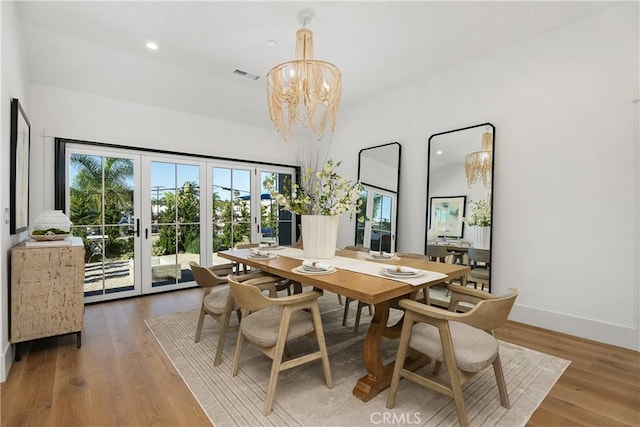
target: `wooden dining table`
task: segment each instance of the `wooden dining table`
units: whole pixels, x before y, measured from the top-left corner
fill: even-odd
[[[471,269],[467,266],[442,263],[410,258],[385,261],[376,260],[376,262],[392,265],[399,265],[434,272],[443,273],[446,277],[433,280],[428,273],[424,277],[424,283],[413,285],[387,278],[338,268],[334,273],[322,275],[311,275],[299,273],[293,270],[301,265],[302,260],[285,256],[278,256],[271,259],[251,258],[252,249],[218,251],[218,256],[235,262],[253,267],[268,273],[310,286],[342,295],[374,306],[374,313],[364,341],[363,361],[367,374],[358,380],[353,390],[353,395],[365,402],[370,400],[390,384],[393,367],[393,363],[383,364],[380,355],[380,346],[382,337],[391,338],[399,338],[401,330],[402,320],[393,325],[387,325],[392,303],[403,297],[415,299],[418,291],[468,274]],[[336,256],[361,260],[368,263],[368,253],[341,249],[336,252]],[[424,359],[412,354],[405,362],[405,369],[416,369],[426,363]]]

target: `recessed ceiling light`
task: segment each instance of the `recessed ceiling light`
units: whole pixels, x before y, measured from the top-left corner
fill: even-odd
[[[146,43],[146,47],[151,50],[157,50],[158,48],[158,44],[152,41],[149,41]]]
[[[437,152],[436,150],[436,154],[441,155],[439,154],[443,154],[443,151],[442,150],[438,150]]]
[[[273,40],[269,40],[268,42],[267,40],[267,45],[271,47],[273,47],[277,45],[278,44],[277,41]]]

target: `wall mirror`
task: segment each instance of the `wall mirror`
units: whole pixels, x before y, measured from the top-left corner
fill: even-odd
[[[363,202],[359,212],[356,216],[356,233],[355,244],[364,246],[376,251],[395,252],[396,244],[396,230],[398,210],[399,184],[401,153],[401,146],[398,142],[394,142],[363,149],[359,151],[358,178],[365,190],[360,195]]]
[[[474,262],[469,259],[479,253],[491,257],[491,237],[493,169],[493,155],[495,135],[495,128],[490,122],[476,125],[447,131],[431,135],[428,141],[427,216],[426,222],[425,253],[429,253],[429,245],[444,245],[455,257],[456,262]],[[460,224],[457,220],[463,217],[466,219]]]

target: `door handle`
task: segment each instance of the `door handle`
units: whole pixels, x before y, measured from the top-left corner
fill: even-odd
[[[145,239],[148,239],[148,233],[149,229],[147,228],[145,228]]]
[[[136,237],[140,237],[140,218],[136,219],[136,227],[135,234],[136,232]]]

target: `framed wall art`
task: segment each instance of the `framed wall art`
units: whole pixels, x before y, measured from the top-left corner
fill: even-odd
[[[10,171],[11,177],[10,200],[10,234],[16,234],[28,230],[29,212],[29,179],[30,137],[30,124],[26,115],[18,99],[14,98],[11,104],[11,148]]]
[[[455,197],[432,197],[430,200],[430,215],[429,230],[434,229],[438,237],[448,237],[461,238],[463,235],[463,230],[464,224],[463,219],[465,212],[466,196],[457,196]]]

